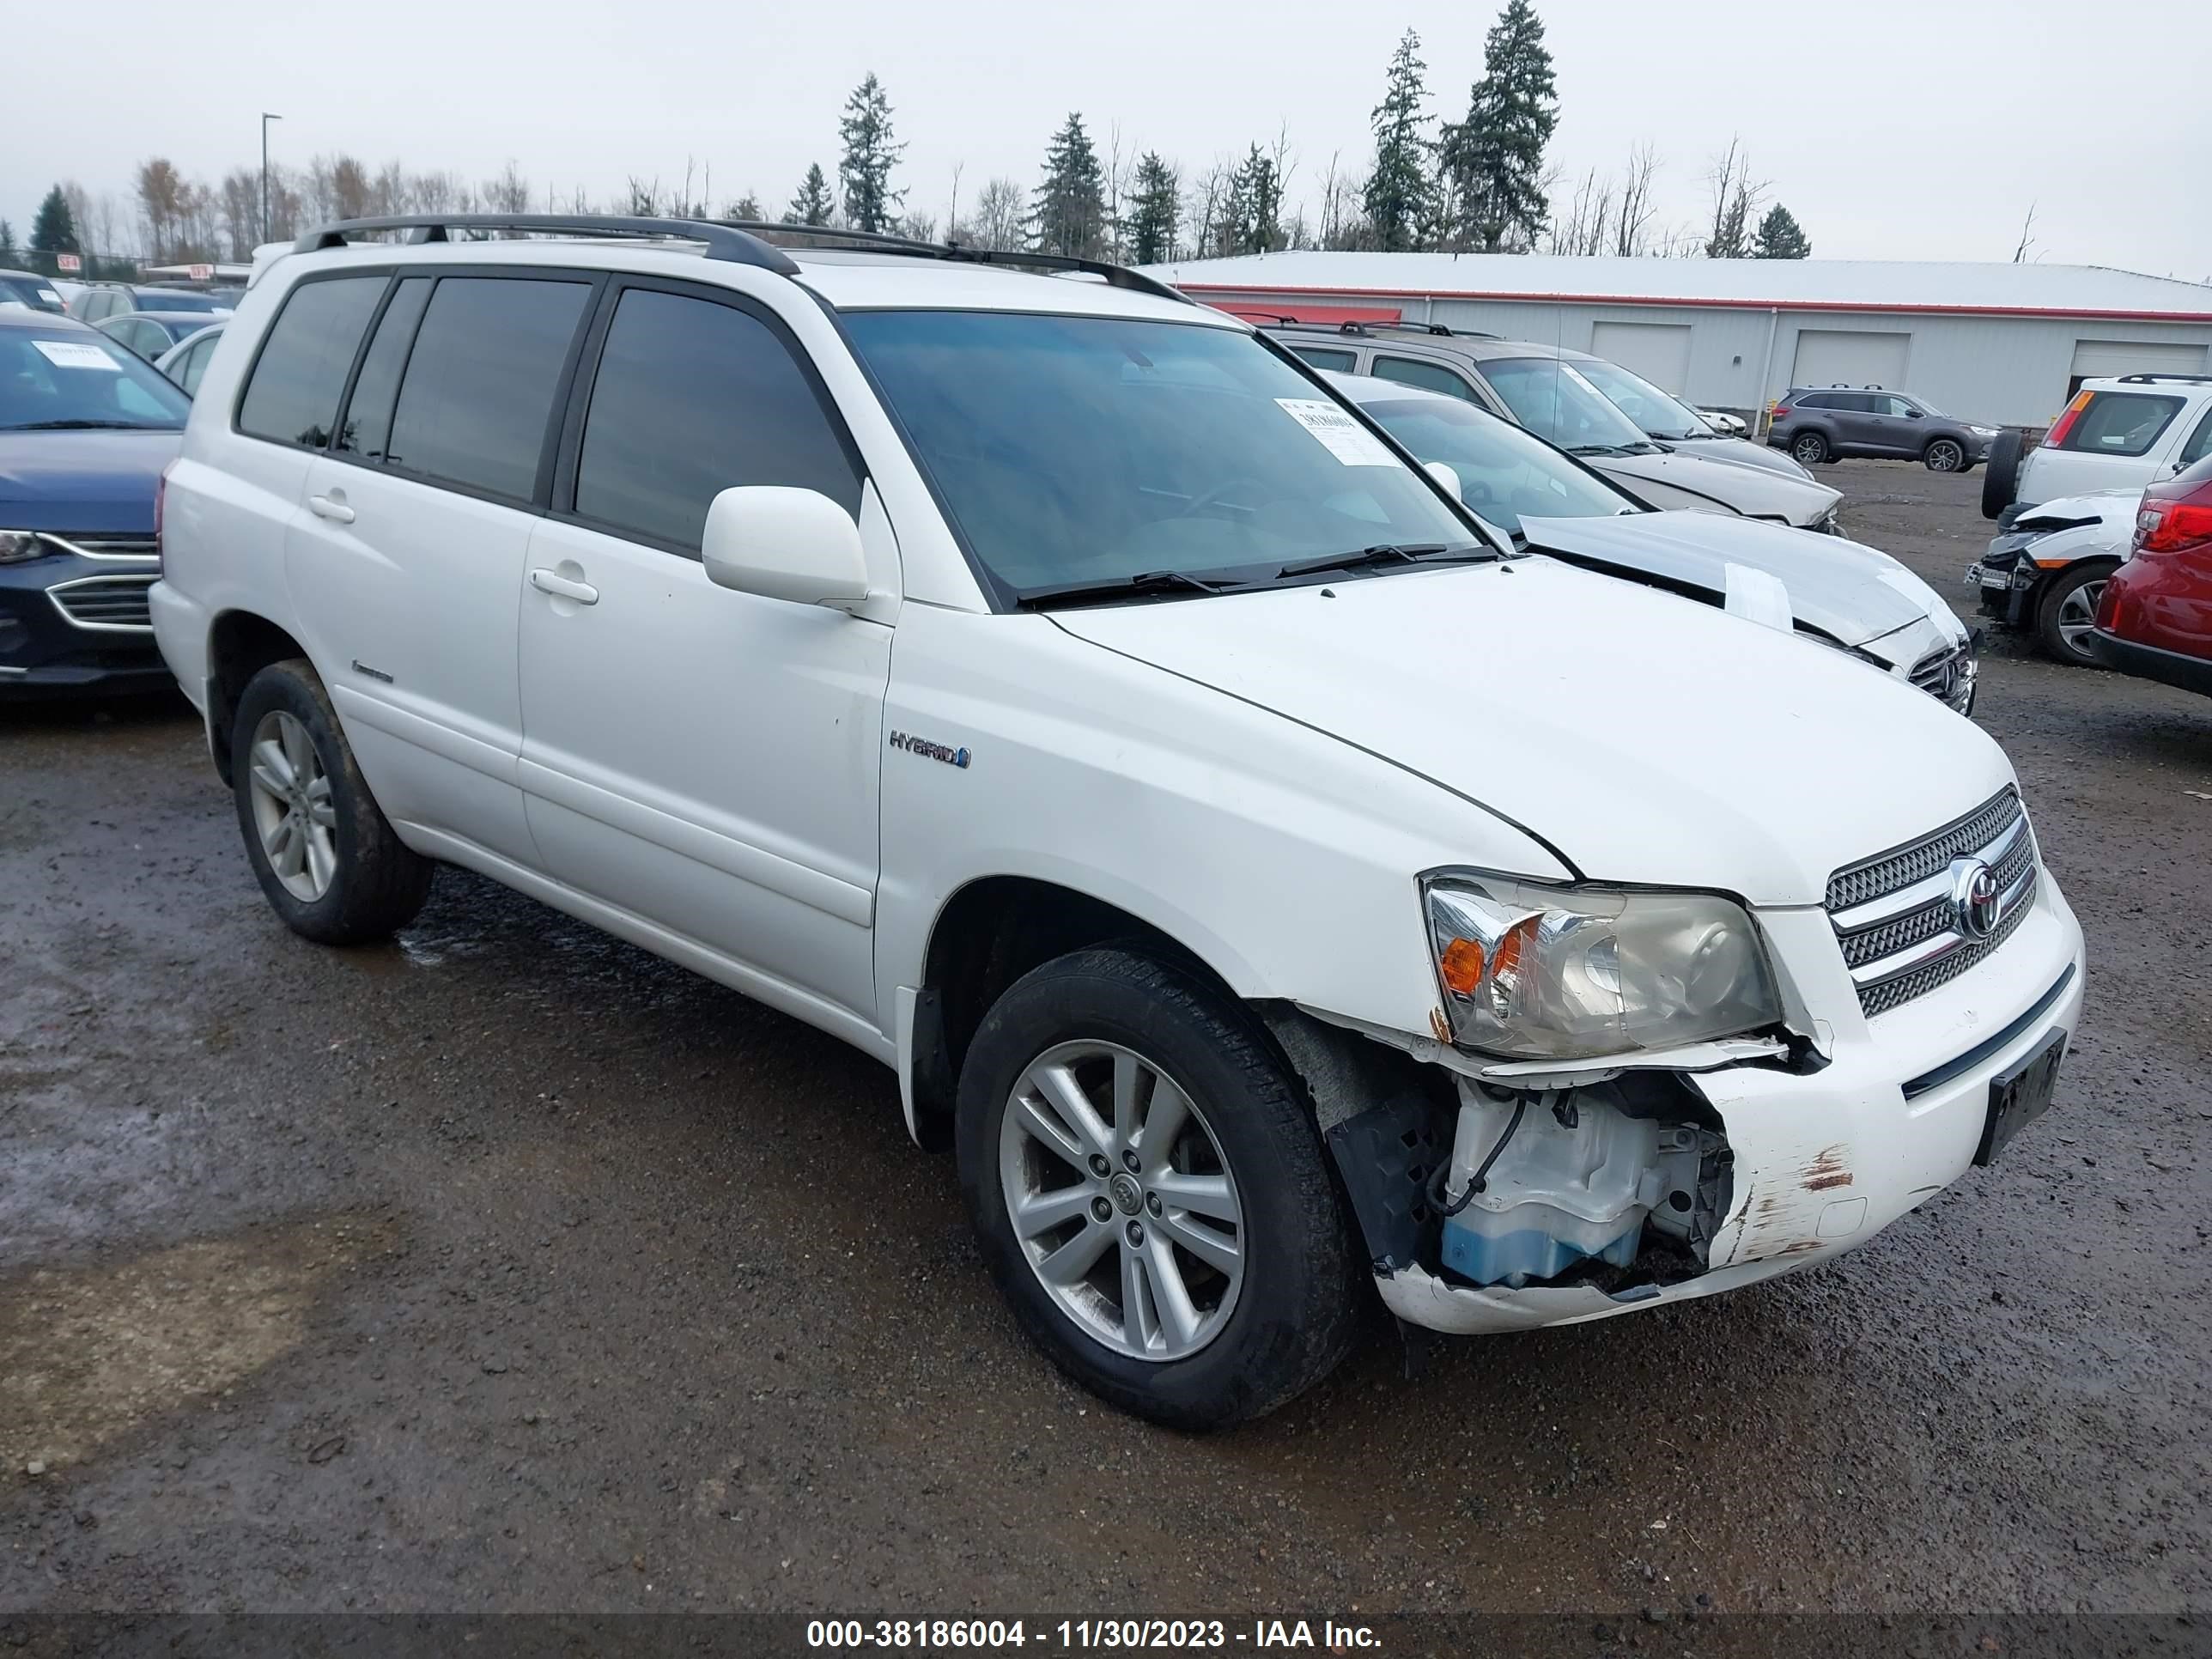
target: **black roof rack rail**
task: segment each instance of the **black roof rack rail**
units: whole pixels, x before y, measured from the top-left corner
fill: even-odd
[[[799,269],[787,253],[741,228],[711,221],[619,216],[540,214],[526,212],[399,215],[337,221],[310,231],[295,241],[294,252],[308,252],[346,246],[349,234],[407,230],[410,244],[451,241],[453,231],[505,231],[598,236],[681,239],[704,243],[707,258],[758,266],[789,276]]]
[[[737,233],[750,236],[798,235],[864,252],[882,252],[963,262],[1090,274],[1101,277],[1108,285],[1187,304],[1198,303],[1174,287],[1128,268],[1109,262],[1045,252],[969,247],[952,242],[933,242],[884,233],[865,232],[835,227],[736,220],[714,222]]]
[[[2197,373],[2168,372],[2141,372],[2115,377],[2123,383],[2143,384],[2166,382],[2178,382],[2197,384],[2212,384],[2212,374]]]
[[[1500,340],[1504,337],[1491,331],[1452,327],[1434,322],[1346,320],[1336,323],[1304,321],[1291,316],[1273,316],[1270,325],[1326,331],[1346,336],[1364,336],[1384,331],[1406,332],[1431,336]],[[1263,312],[1249,314],[1272,315]]]

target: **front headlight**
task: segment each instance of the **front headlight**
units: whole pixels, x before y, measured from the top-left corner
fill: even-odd
[[[1974,424],[1967,428],[1972,434],[1986,437],[1993,437],[1997,434],[1998,428]]]
[[[1782,1017],[1773,977],[1758,933],[1742,906],[1717,896],[1691,892],[1620,892],[1552,886],[1483,874],[1456,874],[1426,879],[1423,890],[1433,954],[1455,1038],[1469,1047],[1516,1059],[1568,1060],[1675,1046],[1729,1036],[1777,1023]]]
[[[37,532],[0,529],[0,564],[21,562],[44,556],[46,551]]]

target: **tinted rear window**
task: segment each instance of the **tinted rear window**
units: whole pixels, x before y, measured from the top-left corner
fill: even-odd
[[[2059,448],[2125,457],[2142,456],[2154,444],[2185,403],[2180,398],[2100,391],[2072,425]]]
[[[1316,369],[1349,373],[1355,369],[1357,362],[1356,354],[1351,351],[1315,347],[1291,346],[1292,353]]]
[[[424,314],[398,397],[386,458],[392,463],[437,478],[520,500],[532,497],[561,375],[592,289],[586,281],[467,277],[441,280]]]
[[[860,493],[858,475],[809,381],[781,339],[757,318],[732,306],[653,290],[631,289],[622,295],[606,338],[593,386],[577,471],[575,512],[612,528],[696,550],[712,499],[723,489],[744,485],[777,485],[816,489],[857,515]]]
[[[1465,378],[1449,368],[1423,361],[1392,356],[1377,356],[1372,370],[1375,376],[1473,402],[1475,395]]]
[[[287,298],[253,368],[238,417],[239,429],[252,435],[319,448],[327,443],[343,385],[367,324],[386,283],[381,275],[302,283]]]
[[[186,311],[204,313],[228,307],[235,296],[222,296],[190,290],[143,289],[137,291],[137,298],[139,308],[150,311]]]

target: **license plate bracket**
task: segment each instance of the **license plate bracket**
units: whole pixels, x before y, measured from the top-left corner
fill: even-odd
[[[2053,1028],[2034,1052],[1990,1081],[1985,1126],[1973,1162],[1979,1165],[1990,1164],[2019,1131],[2044,1113],[2051,1103],[2057,1070],[2067,1049],[2068,1034],[2062,1029]]]

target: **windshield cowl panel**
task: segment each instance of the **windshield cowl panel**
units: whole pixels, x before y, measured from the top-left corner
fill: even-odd
[[[1194,598],[1289,580],[1284,568],[1388,545],[1461,547],[1480,538],[1437,488],[1347,408],[1243,331],[1142,319],[1018,313],[878,310],[847,313],[845,325],[969,554],[1003,603],[1042,608],[1139,598]],[[1394,560],[1360,573],[1381,577],[1404,565]]]

